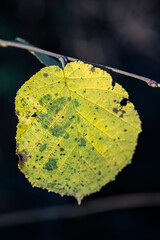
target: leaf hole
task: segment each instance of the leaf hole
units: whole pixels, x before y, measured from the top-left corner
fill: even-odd
[[[126,106],[128,102],[128,99],[127,98],[123,98],[120,103],[121,106]]]
[[[30,117],[37,117],[37,114],[35,113]]]

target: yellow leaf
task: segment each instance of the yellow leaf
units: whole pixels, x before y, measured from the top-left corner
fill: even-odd
[[[141,129],[141,123],[137,112],[131,102],[122,99],[128,99],[128,94],[117,82],[113,88],[112,83],[112,78],[107,72],[88,64],[79,61],[67,64],[63,70],[56,66],[45,67],[27,81],[18,92],[15,100],[16,106],[16,112],[19,119],[16,138],[17,144],[17,153],[19,157],[19,168],[26,176],[33,186],[44,188],[62,195],[70,195],[75,197],[80,205],[83,197],[97,191],[108,182],[113,181],[120,170],[130,163],[137,143],[137,139]]]

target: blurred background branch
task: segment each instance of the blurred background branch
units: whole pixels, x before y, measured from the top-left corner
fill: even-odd
[[[17,225],[34,223],[44,221],[58,220],[67,218],[71,218],[84,217],[88,215],[96,214],[109,211],[114,211],[120,209],[120,210],[129,208],[150,207],[160,207],[160,193],[139,193],[137,194],[130,194],[115,196],[108,197],[100,199],[85,201],[79,206],[75,204],[68,204],[60,206],[54,206],[43,208],[37,209],[33,209],[22,211],[10,213],[2,214],[0,216],[0,227],[7,227]]]

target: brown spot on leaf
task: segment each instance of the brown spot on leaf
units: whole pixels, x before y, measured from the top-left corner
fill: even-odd
[[[95,67],[92,67],[91,70],[91,72],[95,72]]]
[[[18,152],[20,153],[17,153],[19,160],[19,164],[22,166],[24,166],[25,162],[27,162],[27,160],[28,160],[26,155],[22,152]]]
[[[19,115],[19,111],[15,111],[16,116],[18,117]]]

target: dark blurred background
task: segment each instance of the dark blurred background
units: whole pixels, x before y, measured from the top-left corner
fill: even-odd
[[[16,37],[21,37],[41,48],[91,62],[99,63],[151,78],[160,81],[160,1],[156,0],[114,0],[83,0],[79,1],[67,0],[0,0],[0,39],[12,40]],[[32,188],[29,182],[17,168],[18,159],[15,155],[15,140],[17,119],[15,115],[14,100],[16,93],[22,84],[44,66],[26,51],[14,48],[0,48],[0,213],[17,212],[23,210],[70,204],[78,204],[72,197],[64,197],[36,188]],[[152,239],[160,239],[160,211],[158,207],[151,206],[147,208],[140,208],[112,211],[74,219],[65,219],[0,228],[0,239],[8,239],[12,238],[19,239],[55,239],[59,240],[78,239],[114,239],[135,240]],[[160,191],[160,158],[159,154],[160,144],[160,89],[151,88],[141,81],[110,72],[113,78],[129,92],[130,98],[141,116],[143,132],[140,134],[137,148],[131,164],[124,169],[118,176],[115,181],[110,183],[101,189],[101,191],[85,198],[84,202],[89,200],[124,194],[150,192],[154,193]]]

